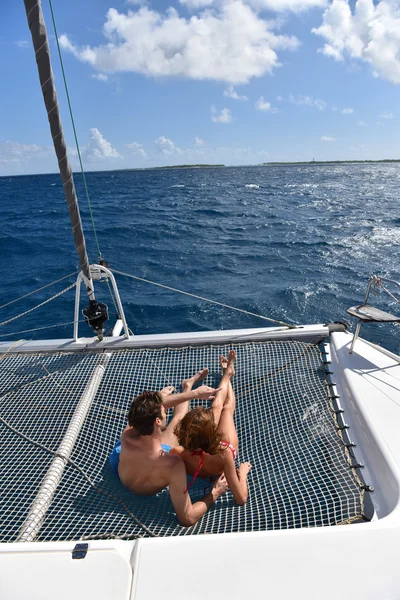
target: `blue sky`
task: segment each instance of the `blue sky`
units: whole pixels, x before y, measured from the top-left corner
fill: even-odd
[[[399,96],[400,72],[400,0],[382,0],[375,4],[370,0],[249,0],[113,1],[107,0],[52,0],[85,169],[95,170],[193,163],[255,164],[271,161],[400,158]],[[3,0],[0,12],[0,76],[3,83],[0,99],[0,175],[53,172],[57,170],[22,0]],[[72,165],[75,170],[78,166],[47,1],[42,3],[51,44],[53,68]]]

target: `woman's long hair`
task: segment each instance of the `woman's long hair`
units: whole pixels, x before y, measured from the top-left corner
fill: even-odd
[[[180,445],[190,451],[201,449],[210,454],[217,454],[222,452],[226,449],[219,444],[222,440],[222,434],[217,431],[218,427],[215,422],[212,410],[200,407],[190,410],[174,428],[174,433],[177,437]]]

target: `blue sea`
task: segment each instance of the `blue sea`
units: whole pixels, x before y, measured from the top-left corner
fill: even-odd
[[[303,165],[93,172],[86,175],[101,254],[112,268],[289,323],[301,324],[349,320],[346,309],[363,301],[368,278],[373,273],[399,280],[400,218],[399,200],[400,164]],[[0,199],[2,219],[0,246],[2,261],[0,305],[14,299],[78,269],[67,208],[59,174],[0,178]],[[266,326],[265,321],[143,283],[116,276],[130,329],[135,333],[177,332]],[[0,340],[72,337],[72,324],[29,332],[25,331],[73,321],[74,294],[72,290],[43,307],[0,328]],[[73,277],[0,310],[0,323],[33,307],[74,281]],[[366,325],[360,330],[363,336],[396,352],[400,350],[397,325]],[[77,174],[75,178],[90,262],[97,262],[97,249],[81,175]],[[386,310],[397,311],[396,301],[380,291],[370,302]],[[109,304],[111,325],[116,311],[106,284],[97,284],[97,298]],[[90,335],[91,330],[83,323],[79,335]],[[400,289],[392,289],[400,297]]]

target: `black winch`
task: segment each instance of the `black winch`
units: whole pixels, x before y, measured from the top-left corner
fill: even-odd
[[[86,308],[82,312],[85,319],[89,326],[94,330],[98,337],[100,341],[103,339],[103,334],[104,328],[103,326],[104,322],[108,320],[108,308],[106,304],[99,302],[95,300],[91,300]]]

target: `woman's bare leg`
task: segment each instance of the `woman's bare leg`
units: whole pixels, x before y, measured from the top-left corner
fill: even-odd
[[[238,453],[238,437],[234,421],[234,415],[236,404],[236,398],[230,381],[229,381],[227,397],[221,413],[218,428],[218,432],[222,434],[224,440],[232,444]],[[220,363],[223,369],[224,375],[228,368],[229,362],[226,358],[221,356],[220,359]]]
[[[173,432],[175,427],[182,419],[188,411],[190,402],[186,401],[178,405],[174,408],[173,416],[166,429],[162,434],[162,443],[172,446],[178,446],[178,440]],[[182,381],[182,392],[190,391],[195,383],[205,378],[208,374],[209,370],[206,368],[200,371],[190,378]]]
[[[214,399],[211,406],[211,409],[214,414],[214,419],[216,424],[219,425],[222,412],[225,404],[228,398],[231,377],[235,375],[234,366],[234,362],[236,359],[236,352],[232,349],[229,354],[229,358],[224,360],[226,360],[226,367],[223,371],[223,375],[220,382]]]

